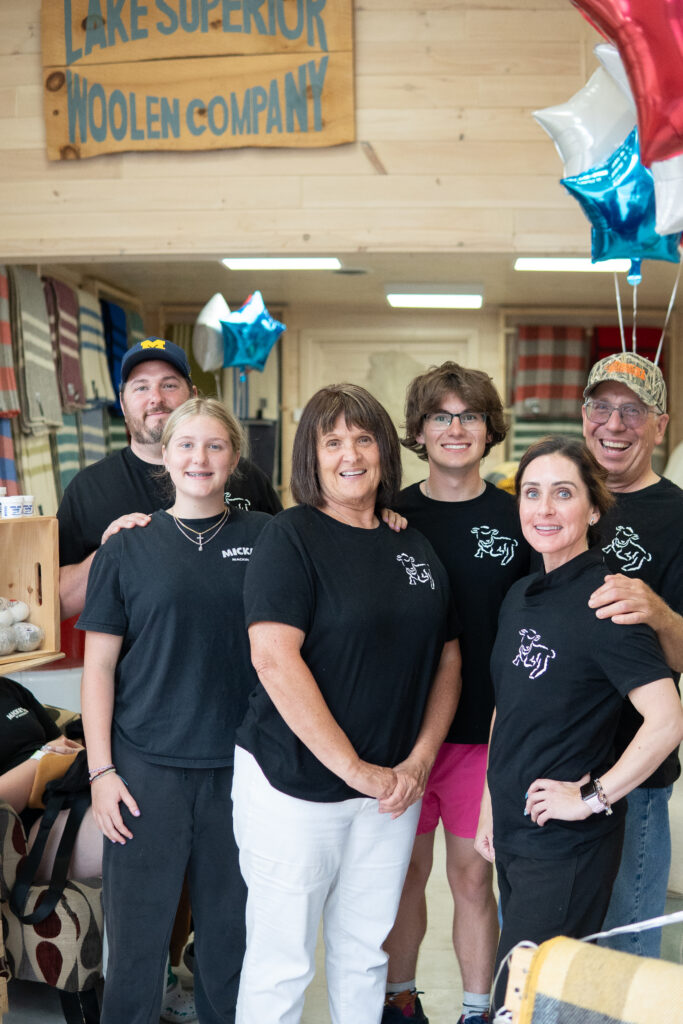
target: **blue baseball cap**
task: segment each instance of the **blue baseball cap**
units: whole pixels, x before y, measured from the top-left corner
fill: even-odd
[[[121,388],[125,384],[132,369],[140,363],[155,360],[165,361],[176,369],[191,385],[191,374],[189,362],[185,351],[174,343],[164,339],[150,337],[132,346],[125,354],[121,363]]]

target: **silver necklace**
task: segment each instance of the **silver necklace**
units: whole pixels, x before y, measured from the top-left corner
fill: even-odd
[[[185,538],[197,546],[200,553],[203,549],[203,546],[207,544],[216,537],[225,523],[229,515],[229,507],[226,506],[219,521],[207,531],[198,531],[188,525],[178,518],[174,513],[170,513],[178,529]],[[190,534],[196,534],[196,539],[192,536]]]

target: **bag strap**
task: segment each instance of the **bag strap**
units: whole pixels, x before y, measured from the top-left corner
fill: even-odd
[[[36,924],[44,921],[55,908],[64,890],[69,866],[79,827],[90,804],[90,793],[88,791],[72,795],[65,827],[58,846],[49,886],[39,906],[30,914],[23,913],[29,893],[42,858],[50,831],[69,793],[58,793],[50,796],[34,845],[19,868],[10,897],[10,909],[23,924]]]

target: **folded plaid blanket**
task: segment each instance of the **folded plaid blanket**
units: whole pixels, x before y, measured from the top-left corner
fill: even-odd
[[[43,433],[50,427],[62,426],[61,405],[46,305],[41,281],[35,273],[23,267],[8,267],[10,287],[10,312],[14,362],[20,401],[20,421],[22,430],[26,433]]]
[[[0,417],[15,416],[19,414],[19,400],[13,359],[9,301],[9,281],[6,267],[0,265]]]
[[[76,292],[58,279],[47,277],[42,280],[48,313],[51,337],[56,363],[63,412],[72,413],[85,406],[85,391],[82,378],[79,349],[78,317],[79,307]]]
[[[567,326],[563,327],[543,325],[520,325],[518,329],[514,381],[514,410],[516,418],[537,419],[571,419],[579,416],[583,393],[589,369],[589,341],[584,328]]]

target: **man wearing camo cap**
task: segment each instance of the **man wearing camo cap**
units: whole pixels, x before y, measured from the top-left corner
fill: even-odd
[[[601,523],[604,558],[612,572],[588,601],[600,618],[610,617],[617,624],[646,623],[654,628],[677,685],[683,664],[683,490],[655,473],[652,462],[654,450],[663,440],[669,417],[666,412],[667,392],[661,369],[639,354],[622,352],[604,358],[592,367],[584,393],[583,430],[587,446],[608,474],[607,483],[617,502]],[[668,803],[674,783],[681,773],[677,749],[629,796],[622,861],[603,929],[612,928],[663,914],[671,857]],[[656,957],[660,956],[661,929],[607,939],[603,944],[631,953]],[[642,720],[630,703],[626,700],[619,727],[617,757],[630,742]]]

